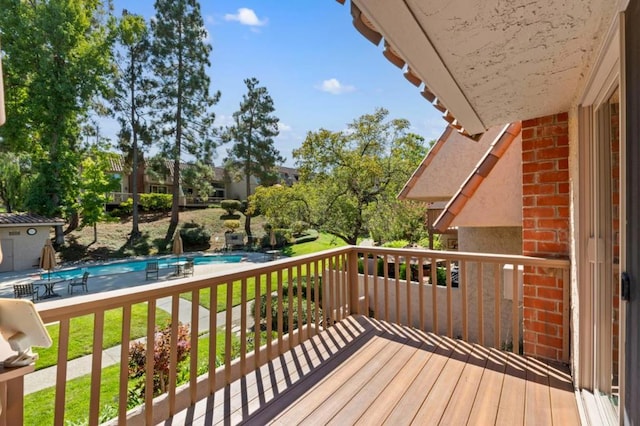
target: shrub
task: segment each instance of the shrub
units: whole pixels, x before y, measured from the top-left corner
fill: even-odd
[[[317,277],[319,294],[316,301],[315,288],[315,283],[316,277],[312,276],[308,287],[306,277],[300,278],[300,289],[298,289],[298,279],[294,278],[289,286],[288,283],[283,286],[282,293],[282,304],[283,308],[282,317],[282,328],[284,333],[289,332],[289,315],[293,315],[293,325],[295,330],[301,325],[306,324],[308,320],[314,321],[316,315],[321,315],[321,306],[320,302],[322,295],[322,286],[321,277]],[[262,323],[270,314],[272,323],[272,330],[278,330],[278,294],[273,292],[271,300],[271,308],[269,313],[267,313],[267,295],[263,294],[260,298],[260,318],[258,322],[255,317],[255,299],[252,304],[251,313],[256,323]],[[307,317],[306,302],[307,298],[312,300],[311,319]],[[302,304],[303,308],[300,314],[301,324],[298,323],[298,297],[302,297]],[[289,310],[289,298],[293,298],[292,302],[293,308],[291,312]]]
[[[194,223],[195,224],[185,224],[180,231],[180,235],[183,241],[185,248],[190,247],[204,248],[208,248],[210,244],[211,233],[202,226],[198,225]]]
[[[298,236],[302,234],[308,227],[309,226],[306,222],[302,221],[296,221],[291,224],[291,230],[294,236]]]
[[[141,210],[149,212],[162,212],[167,211],[171,209],[172,199],[172,195],[167,194],[148,193],[150,194],[140,194],[140,198],[139,203]]]
[[[112,214],[119,216],[131,215],[133,212],[133,200],[132,198],[128,198],[127,200],[119,204],[118,208],[113,210]]]
[[[166,392],[169,378],[170,359],[171,351],[173,349],[177,351],[177,362],[179,363],[185,360],[189,354],[190,347],[189,326],[178,323],[177,347],[171,348],[171,324],[169,323],[162,329],[156,329],[154,340],[153,354],[154,360],[153,395],[156,396]],[[135,342],[131,344],[129,351],[129,377],[134,383],[133,387],[130,391],[130,400],[138,400],[145,397],[145,369],[147,353],[147,344],[142,342]]]
[[[274,229],[275,234],[276,238],[276,243],[275,247],[279,248],[283,247],[288,244],[292,239],[290,231],[287,229]],[[261,247],[265,248],[267,247],[271,247],[270,238],[270,230],[268,233],[262,236],[260,243]]]
[[[390,241],[383,244],[382,247],[393,248],[402,248],[406,247],[410,245],[410,242],[406,240],[397,240],[393,241]]]
[[[228,230],[231,232],[233,232],[240,227],[240,221],[238,220],[225,220],[223,223],[224,227],[229,229]]]
[[[384,261],[382,258],[378,258],[377,261],[377,269],[376,273],[378,277],[384,276]],[[363,259],[359,258],[361,259],[358,259],[358,271],[360,274],[364,274],[364,268]],[[375,272],[369,268],[368,273],[372,275]]]
[[[225,214],[220,216],[220,219],[225,221],[228,220],[238,220],[242,217],[241,216],[240,214]]]
[[[293,243],[298,244],[300,244],[317,240],[319,238],[319,234],[317,230],[308,229],[304,234],[294,239]]]
[[[220,207],[225,210],[226,210],[228,215],[234,215],[235,212],[241,210],[242,208],[242,202],[238,200],[222,200],[220,203]]]

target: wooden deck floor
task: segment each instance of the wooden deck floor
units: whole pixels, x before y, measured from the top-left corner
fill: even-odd
[[[257,424],[308,424],[365,425],[380,424],[399,425],[403,424],[482,425],[494,424],[517,425],[578,425],[580,421],[570,376],[564,367],[551,366],[532,359],[487,348],[362,317],[350,317],[240,380],[177,415],[163,424],[168,425]]]

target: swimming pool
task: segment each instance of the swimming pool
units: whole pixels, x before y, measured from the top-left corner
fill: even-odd
[[[65,279],[81,278],[84,272],[89,272],[91,276],[100,276],[140,271],[144,271],[147,263],[151,260],[157,260],[159,264],[159,269],[168,268],[173,268],[172,263],[176,262],[177,258],[174,256],[170,257],[141,260],[117,261],[117,262],[79,267],[51,272],[51,278]],[[195,265],[211,264],[238,263],[243,259],[243,255],[198,255],[196,256],[180,256],[180,260],[184,260],[188,258],[193,260]],[[42,274],[43,279],[49,276],[46,272]]]

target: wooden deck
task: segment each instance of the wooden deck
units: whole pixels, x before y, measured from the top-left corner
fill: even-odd
[[[490,424],[577,425],[580,421],[571,379],[566,367],[553,366],[525,357],[516,355],[359,316],[352,316],[283,355],[163,423],[167,425],[256,424],[336,424],[342,425],[401,424],[486,425]]]

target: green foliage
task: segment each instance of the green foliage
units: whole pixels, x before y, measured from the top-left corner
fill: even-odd
[[[156,329],[154,340],[153,353],[148,355],[147,344],[139,341],[131,344],[129,351],[129,378],[134,380],[134,384],[130,392],[132,399],[144,398],[146,390],[145,376],[146,357],[152,355],[154,360],[153,365],[154,370],[153,385],[153,395],[156,396],[166,392],[169,378],[170,360],[171,350],[175,348],[177,356],[177,362],[180,363],[186,359],[189,354],[190,346],[190,341],[189,326],[178,323],[177,347],[173,348],[171,345],[171,325],[169,322],[163,329]]]
[[[391,202],[423,158],[425,151],[422,138],[409,132],[409,122],[405,120],[387,120],[388,110],[378,109],[372,114],[366,114],[353,121],[345,131],[333,132],[322,129],[308,134],[301,148],[294,151],[294,156],[300,166],[300,183],[293,186],[286,193],[288,199],[303,200],[305,217],[298,217],[293,220],[304,220],[320,230],[337,236],[349,244],[356,244],[359,238],[368,234],[371,222],[376,216],[381,205]],[[269,205],[271,211],[286,210],[289,204],[284,204],[285,197],[280,197],[278,205]],[[288,215],[289,219],[298,212]]]
[[[31,163],[29,154],[18,154],[10,152],[2,152],[0,155],[0,199],[4,205],[7,213],[11,213],[15,210],[23,210],[25,197],[32,178],[31,173]]]
[[[377,276],[384,276],[384,270],[385,264],[383,259],[381,258],[377,258],[377,268],[375,272]],[[363,259],[361,258],[359,259],[358,260],[358,271],[360,274],[364,274],[364,266]],[[371,275],[375,274],[373,270],[369,269],[368,272]]]
[[[380,203],[373,208],[375,212],[367,212],[370,217],[368,224],[371,237],[380,244],[390,241],[397,240],[406,240],[411,243],[416,243],[427,235],[427,231],[425,225],[425,220],[427,208],[426,203],[413,201],[399,200],[393,197],[385,197],[384,202]]]
[[[75,213],[78,188],[80,158],[79,145],[81,124],[97,97],[106,93],[111,63],[111,51],[104,2],[94,1],[69,0],[34,2],[12,1],[3,2],[0,17],[2,33],[3,67],[6,92],[7,122],[0,130],[4,148],[16,152],[27,152],[31,154],[36,175],[27,197],[27,209],[48,216],[62,215],[68,217]]]
[[[383,244],[382,247],[393,248],[404,248],[411,244],[406,240],[397,240],[395,241],[389,241]]]
[[[296,221],[292,223],[290,227],[292,232],[293,232],[293,236],[300,236],[309,226],[309,224],[303,221]]]
[[[164,212],[168,211],[171,207],[172,199],[171,195],[167,194],[147,193],[149,194],[140,194],[140,205],[142,210],[148,212]]]
[[[289,228],[293,222],[300,221],[310,223],[310,207],[306,198],[306,194],[302,185],[298,184],[293,187],[288,187],[280,185],[268,186],[258,186],[253,194],[249,198],[248,212],[254,216],[259,213],[265,216],[268,220],[270,224],[278,228]]]
[[[305,325],[309,319],[313,321],[317,314],[322,316],[320,302],[322,299],[322,277],[311,276],[311,280],[308,284],[306,277],[300,278],[300,284],[298,288],[298,278],[294,278],[291,283],[284,283],[281,298],[276,291],[271,296],[271,301],[270,312],[267,312],[267,294],[262,294],[260,298],[260,318],[256,321],[255,314],[255,299],[252,303],[251,308],[251,313],[255,322],[265,324],[267,316],[271,316],[272,330],[278,330],[278,299],[282,299],[283,310],[282,313],[282,328],[284,333],[289,333],[289,316],[293,316],[293,329],[297,329],[301,325]],[[308,297],[311,303],[311,318],[308,317],[306,306]],[[302,297],[302,311],[300,311],[300,321],[299,323],[298,297]],[[315,294],[315,284],[316,278],[318,281],[318,295]],[[292,310],[289,310],[289,299],[293,297],[292,304]]]
[[[171,214],[171,220],[165,240],[171,239],[179,221],[178,189],[181,182],[181,171],[180,167],[182,152],[187,153],[196,158],[204,164],[211,165],[216,146],[213,106],[219,101],[220,93],[209,94],[210,80],[206,70],[210,65],[209,59],[212,48],[207,41],[206,30],[200,9],[200,3],[196,0],[183,0],[178,3],[172,0],[155,0],[155,19],[151,21],[152,43],[151,49],[152,55],[151,61],[154,78],[153,104],[151,109],[153,112],[152,133],[156,135],[162,155],[173,163],[173,188]]]
[[[261,184],[268,185],[277,183],[276,165],[285,160],[275,148],[273,139],[279,135],[278,124],[279,119],[273,115],[275,110],[273,101],[266,87],[259,87],[259,82],[255,77],[243,80],[247,87],[247,93],[243,95],[239,110],[233,113],[234,124],[225,128],[222,137],[224,143],[233,143],[227,151],[227,160],[224,167],[233,175],[244,175],[247,196],[251,193],[250,188],[250,182],[251,176],[256,177]]]
[[[132,198],[128,198],[127,200],[119,204],[117,208],[113,209],[111,212],[112,216],[124,217],[132,214],[133,212],[133,200]]]
[[[201,249],[205,249],[209,248],[210,244],[211,233],[203,226],[195,224],[185,224],[180,231],[180,235],[182,239],[185,250],[190,249],[196,248]]]
[[[85,225],[93,226],[106,217],[105,205],[109,197],[109,193],[117,190],[120,185],[120,179],[108,173],[109,165],[108,154],[96,150],[92,150],[91,156],[84,159],[82,163],[81,182],[81,192],[80,205],[82,216],[82,224]]]
[[[222,200],[220,203],[220,207],[225,210],[227,211],[227,215],[235,215],[238,210],[239,212],[242,208],[242,202],[238,200]]]
[[[226,228],[232,232],[233,232],[240,227],[240,221],[238,220],[225,220],[223,224],[225,228]]]
[[[293,237],[293,243],[296,244],[301,244],[314,241],[318,239],[319,235],[318,231],[310,229],[308,229],[302,234],[296,237]]]
[[[273,229],[276,239],[276,243],[274,248],[281,248],[289,244],[292,240],[291,233],[289,229]],[[268,234],[263,235],[260,241],[261,247],[266,248],[272,248],[270,234],[271,230]]]

